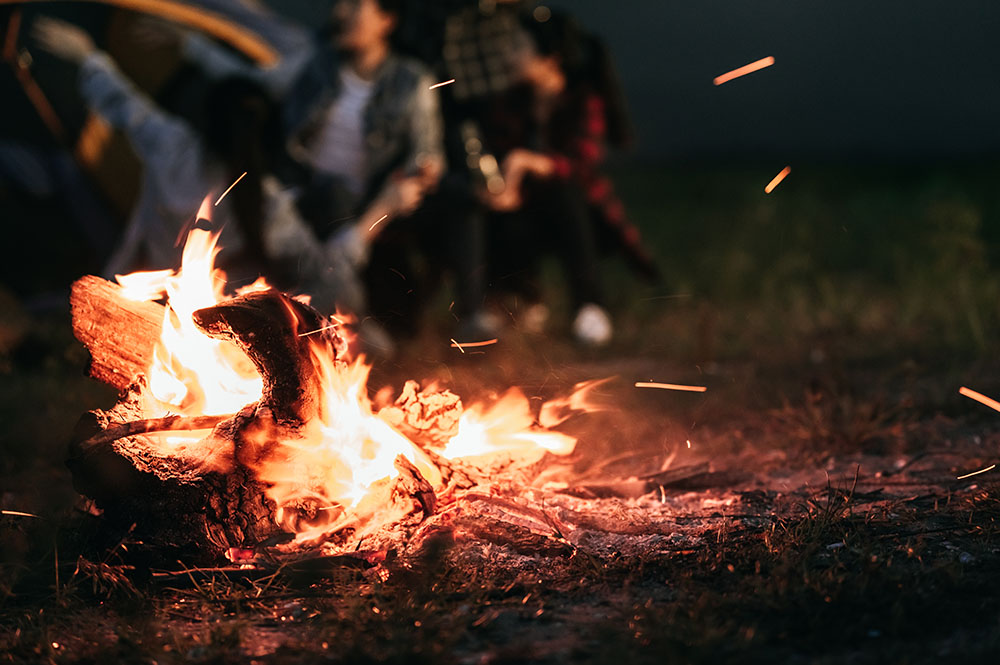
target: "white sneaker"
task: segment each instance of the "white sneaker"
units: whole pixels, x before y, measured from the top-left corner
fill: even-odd
[[[523,333],[536,335],[540,335],[544,333],[550,314],[549,308],[544,303],[535,303],[526,307],[517,319],[519,328]]]
[[[591,347],[599,347],[604,346],[610,342],[613,332],[613,326],[609,315],[605,309],[593,303],[586,303],[579,309],[572,325],[572,333],[581,344]]]

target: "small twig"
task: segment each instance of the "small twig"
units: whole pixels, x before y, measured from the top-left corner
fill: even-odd
[[[108,443],[125,437],[148,433],[171,431],[189,431],[214,428],[219,423],[236,416],[234,414],[189,417],[177,416],[172,416],[128,422],[113,426],[91,437],[80,445],[84,448],[103,443]]]

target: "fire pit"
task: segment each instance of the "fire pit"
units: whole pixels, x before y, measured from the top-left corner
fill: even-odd
[[[335,553],[404,548],[430,516],[454,509],[457,500],[493,503],[499,512],[512,507],[495,497],[495,488],[507,483],[530,489],[547,460],[573,452],[577,440],[554,429],[572,415],[594,409],[587,396],[597,382],[582,383],[567,397],[546,402],[536,412],[522,393],[514,388],[492,402],[467,406],[449,390],[407,382],[395,400],[374,404],[367,394],[368,364],[350,351],[350,325],[341,317],[325,317],[307,304],[258,282],[233,294],[225,294],[224,274],[212,267],[216,237],[196,228],[190,233],[180,270],[125,275],[117,285],[93,276],[76,281],[72,295],[74,332],[91,352],[90,375],[123,390],[112,409],[87,412],[76,429],[69,462],[76,487],[118,528],[131,528],[148,542],[180,550],[199,562],[248,562],[264,554],[316,551]],[[562,531],[536,515],[547,535]]]

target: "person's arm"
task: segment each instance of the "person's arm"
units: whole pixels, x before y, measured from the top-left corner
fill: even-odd
[[[578,171],[591,171],[604,161],[607,129],[606,105],[600,96],[592,93],[586,96],[583,101],[583,111],[576,137],[566,153],[548,153],[553,162],[553,176],[563,178],[568,178]]]
[[[89,35],[77,26],[56,19],[41,17],[36,21],[33,32],[38,45],[54,55],[79,65],[79,85],[81,94],[88,106],[114,128],[124,132],[142,161],[154,161],[160,164],[187,163],[190,167],[199,164],[195,159],[200,151],[200,144],[194,132],[184,123],[159,109],[153,101],[126,78],[107,54],[97,49]],[[175,174],[165,173],[163,177],[171,177]]]
[[[190,30],[185,30],[179,36],[180,42],[181,56],[185,61],[198,65],[201,69],[212,77],[218,79],[235,75],[250,75],[254,67],[231,51],[227,49],[200,33]]]
[[[147,96],[128,81],[108,55],[96,50],[82,61],[79,77],[81,94],[89,107],[113,127],[124,133],[137,153],[144,161],[167,162],[167,155],[191,154],[197,150],[199,142],[193,131],[184,122],[165,113]]]
[[[588,95],[583,102],[583,111],[577,133],[571,144],[563,151],[555,151],[537,152],[519,148],[510,152],[504,163],[504,170],[518,182],[528,173],[538,177],[568,179],[578,172],[590,170],[597,167],[604,160],[604,144],[606,133],[606,123],[604,103],[598,95]]]
[[[445,166],[442,120],[436,91],[431,89],[433,83],[429,75],[421,75],[418,79],[411,101],[409,112],[409,133],[412,148],[403,170],[392,175],[374,200],[354,223],[354,230],[350,233],[368,245],[377,237],[392,219],[412,213],[419,205],[426,193],[437,185]]]

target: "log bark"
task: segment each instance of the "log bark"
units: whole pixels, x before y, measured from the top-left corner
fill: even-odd
[[[247,405],[233,417],[187,419],[187,426],[205,425],[202,441],[193,447],[199,458],[162,444],[147,428],[173,427],[179,423],[169,418],[150,421],[144,407],[145,373],[160,333],[165,307],[152,303],[136,303],[123,298],[121,288],[97,277],[80,279],[73,288],[74,330],[92,353],[91,376],[125,389],[113,409],[84,414],[74,434],[68,462],[77,491],[94,499],[110,523],[122,529],[133,528],[136,536],[192,561],[211,563],[222,560],[230,548],[252,549],[287,538],[275,521],[276,507],[253,470],[272,444],[261,445],[261,432],[266,432],[270,441],[290,434],[320,413],[319,376],[312,354],[316,351],[337,359],[347,346],[334,330],[305,335],[329,327],[329,321],[315,310],[276,291],[257,292],[237,297],[197,312],[194,321],[209,335],[234,341],[255,364],[265,383],[261,400]]]
[[[143,434],[83,446],[101,433],[135,420],[142,413],[141,398],[145,379],[141,376],[111,410],[85,413],[75,429],[67,465],[72,473],[74,488],[80,493],[93,499],[111,526],[122,530],[132,528],[137,538],[157,545],[157,550],[166,557],[173,553],[190,561],[212,563],[222,560],[229,547],[252,548],[281,534],[274,520],[275,506],[266,496],[265,489],[247,469],[232,464],[232,444],[222,440],[216,442],[208,459],[169,453]]]
[[[140,373],[146,372],[151,364],[155,345],[160,336],[166,309],[160,303],[129,300],[122,295],[123,287],[97,276],[85,276],[73,283],[70,299],[73,331],[77,339],[83,343],[92,356],[86,374],[120,390],[126,389]]]

